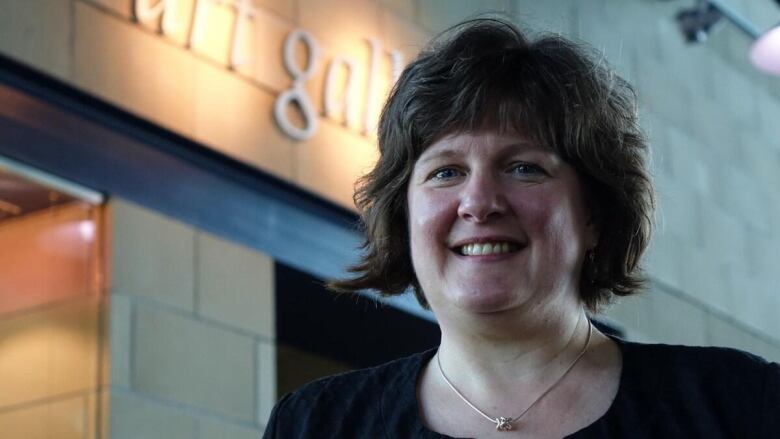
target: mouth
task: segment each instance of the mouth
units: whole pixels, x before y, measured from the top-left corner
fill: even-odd
[[[520,249],[520,245],[514,242],[506,241],[490,241],[492,242],[470,243],[453,247],[452,250],[458,254],[465,256],[476,256],[493,255],[513,253]]]

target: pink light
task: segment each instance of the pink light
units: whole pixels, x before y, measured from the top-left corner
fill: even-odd
[[[771,74],[780,75],[780,26],[776,26],[765,33],[756,40],[751,47],[750,52],[750,59],[752,64],[758,69]]]
[[[81,236],[84,241],[92,241],[94,237],[95,233],[95,225],[93,221],[89,220],[82,220],[78,226],[79,232]]]

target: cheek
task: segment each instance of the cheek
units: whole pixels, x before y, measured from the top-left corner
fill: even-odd
[[[570,253],[574,255],[578,254],[580,245],[584,237],[584,220],[581,207],[571,199],[559,197],[559,194],[543,192],[534,197],[529,197],[525,199],[520,207],[529,234],[533,235],[537,238],[549,243],[552,249],[557,249],[556,252]]]
[[[408,213],[409,221],[409,226],[411,237],[421,241],[429,240],[441,237],[445,230],[448,223],[448,206],[446,200],[442,197],[438,196],[434,193],[426,193],[421,191],[408,196],[408,203],[409,209]],[[416,241],[412,238],[412,242]]]
[[[418,192],[407,196],[408,208],[408,220],[412,260],[416,267],[420,262],[425,263],[430,260],[429,257],[446,248],[445,244],[453,221],[452,210],[444,197],[422,192]],[[421,257],[426,257],[424,261]]]

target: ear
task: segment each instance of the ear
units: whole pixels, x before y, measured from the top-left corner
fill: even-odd
[[[598,220],[598,216],[595,211],[591,210],[590,215],[586,224],[586,241],[588,249],[594,249],[598,245],[600,238],[600,232],[599,227],[600,221]]]

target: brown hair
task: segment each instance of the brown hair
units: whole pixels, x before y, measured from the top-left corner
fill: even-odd
[[[637,123],[636,95],[631,86],[606,67],[602,58],[591,54],[589,49],[558,36],[545,36],[530,42],[512,23],[497,19],[476,19],[458,25],[438,37],[405,68],[384,107],[379,126],[379,159],[372,171],[358,180],[354,200],[361,214],[366,234],[361,262],[349,269],[356,277],[329,283],[332,289],[344,292],[372,289],[384,295],[398,295],[411,287],[421,305],[428,307],[412,267],[406,211],[406,187],[416,161],[426,148],[444,135],[481,129],[512,130],[526,134],[534,141],[554,150],[583,177],[589,202],[601,236],[593,254],[583,265],[580,294],[587,307],[593,312],[616,295],[624,296],[637,292],[644,284],[638,265],[650,237],[654,203],[653,189],[646,165],[647,145]]]

